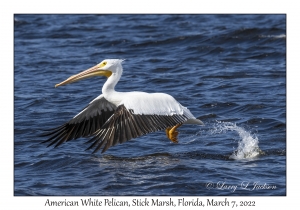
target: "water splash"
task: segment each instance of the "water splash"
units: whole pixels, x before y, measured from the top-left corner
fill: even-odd
[[[225,133],[228,131],[234,131],[238,133],[240,141],[238,142],[238,146],[237,148],[229,158],[238,160],[245,159],[250,159],[256,157],[261,154],[263,154],[258,145],[259,141],[257,136],[246,130],[242,127],[238,126],[234,123],[230,122],[223,122],[217,121],[212,130],[210,130],[210,134],[216,134]]]

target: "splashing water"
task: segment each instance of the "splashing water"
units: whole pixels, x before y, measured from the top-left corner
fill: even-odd
[[[211,131],[210,129],[210,134],[216,134],[225,133],[228,131],[234,131],[238,133],[240,139],[242,139],[238,142],[238,146],[237,148],[229,158],[238,160],[245,159],[250,159],[255,157],[259,155],[259,154],[263,154],[258,145],[259,141],[258,142],[258,138],[255,134],[251,134],[248,130],[247,132],[244,128],[238,126],[234,123],[230,122],[223,122],[217,121],[217,124],[215,124],[213,129]]]

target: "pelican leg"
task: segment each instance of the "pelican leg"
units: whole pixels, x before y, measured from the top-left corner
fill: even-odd
[[[173,127],[168,127],[166,130],[166,134],[169,139],[174,143],[178,143],[177,137],[179,133],[179,132],[175,130],[183,124],[181,123],[179,124],[178,124]]]

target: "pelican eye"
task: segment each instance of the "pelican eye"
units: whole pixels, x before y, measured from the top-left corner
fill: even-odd
[[[99,68],[105,67],[104,66],[108,63],[105,61],[99,64]]]

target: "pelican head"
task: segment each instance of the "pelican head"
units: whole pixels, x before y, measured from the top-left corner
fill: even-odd
[[[119,68],[124,60],[118,59],[105,59],[100,63],[92,67],[77,74],[72,76],[60,83],[55,85],[55,87],[56,87],[72,83],[77,81],[95,76],[106,76],[107,78],[111,76],[113,73],[117,73],[123,68]]]

